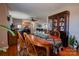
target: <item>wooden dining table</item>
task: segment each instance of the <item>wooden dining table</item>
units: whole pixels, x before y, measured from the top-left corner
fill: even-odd
[[[52,46],[53,46],[51,42],[47,41],[47,40],[34,35],[31,35],[31,40],[32,44],[36,45],[37,46],[46,48],[47,54],[48,55],[50,55],[50,48],[52,48]]]

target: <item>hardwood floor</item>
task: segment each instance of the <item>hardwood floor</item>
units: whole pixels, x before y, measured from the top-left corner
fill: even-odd
[[[12,45],[14,46],[10,46],[7,51],[7,52],[0,51],[0,56],[16,56],[17,54],[17,45]]]
[[[77,51],[68,47],[66,48],[64,48],[62,52],[61,50],[60,54],[59,52],[60,56],[79,56],[79,51]]]
[[[17,45],[12,45],[14,46],[10,46],[8,50],[6,51],[8,52],[2,52],[1,50],[0,55],[1,56],[17,56]],[[79,52],[76,51],[70,48],[64,48],[63,51],[62,51],[58,54],[61,56],[79,56]]]

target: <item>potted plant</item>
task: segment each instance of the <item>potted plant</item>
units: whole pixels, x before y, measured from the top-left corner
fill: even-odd
[[[8,31],[14,36],[16,35],[11,29],[6,26],[2,25],[0,25],[0,28],[2,28]]]
[[[76,39],[74,35],[73,37],[72,34],[69,38],[68,43],[69,43],[69,47],[74,48],[76,48],[78,44]]]

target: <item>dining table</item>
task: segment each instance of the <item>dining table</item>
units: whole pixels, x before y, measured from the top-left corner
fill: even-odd
[[[31,40],[32,44],[36,45],[37,46],[46,48],[46,51],[47,55],[46,53],[47,56],[50,55],[50,50],[53,46],[52,41],[53,43],[53,39],[49,40],[50,39],[47,40],[38,36],[33,35],[29,35],[31,36]]]

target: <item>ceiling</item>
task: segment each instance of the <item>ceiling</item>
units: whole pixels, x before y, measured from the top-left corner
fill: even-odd
[[[31,16],[32,17],[34,17],[44,20],[48,17],[47,16],[51,15],[49,14],[54,12],[53,11],[63,7],[64,6],[69,5],[66,3],[11,3],[7,5],[9,6],[9,8],[14,11],[17,11],[25,13]]]

